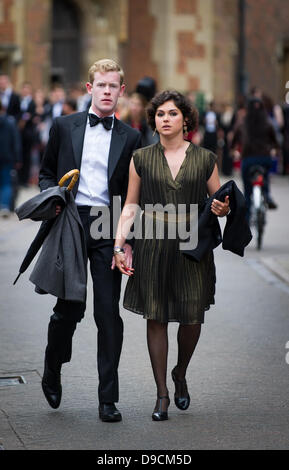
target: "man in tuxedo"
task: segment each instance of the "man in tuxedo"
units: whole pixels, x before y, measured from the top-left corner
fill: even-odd
[[[0,73],[0,97],[2,104],[3,108],[8,116],[12,116],[18,121],[20,117],[20,100],[19,95],[14,92],[12,86],[10,79],[8,75],[4,73]]]
[[[36,135],[35,125],[33,120],[35,113],[36,106],[33,97],[33,93],[32,84],[29,82],[23,82],[21,90],[20,113],[20,117],[18,125],[21,134],[22,146],[22,157],[23,163],[21,168],[19,171],[19,183],[24,186],[25,186],[29,183],[29,179],[31,166],[31,154]]]
[[[17,125],[21,115],[20,104],[20,98],[18,94],[14,92],[10,77],[5,73],[0,73],[0,100],[2,104],[2,113],[9,117],[11,122],[15,119],[15,123],[10,124],[15,128],[17,126],[15,133],[15,138],[16,140],[14,144],[17,148],[17,153],[20,155],[15,164],[14,168],[10,168],[10,170],[6,172],[5,182],[9,184],[10,200],[10,206],[7,215],[10,211],[14,211],[15,202],[18,192],[18,174],[21,169],[23,164],[21,135],[18,131],[18,127]],[[10,156],[10,159],[14,160],[14,156]]]
[[[63,115],[63,109],[66,98],[66,94],[65,90],[62,85],[58,84],[55,84],[52,89],[51,92],[50,96],[51,108],[50,112],[51,114],[51,118],[54,119],[59,116]]]
[[[80,177],[73,190],[80,217],[84,228],[87,245],[87,251],[93,283],[94,303],[94,317],[98,332],[98,344],[97,357],[99,380],[98,394],[99,402],[99,416],[103,421],[110,422],[120,421],[122,417],[115,405],[119,398],[118,383],[118,367],[123,337],[123,323],[119,313],[119,303],[121,283],[120,271],[111,269],[113,253],[113,236],[109,239],[105,237],[96,239],[89,230],[94,219],[93,215],[102,207],[112,209],[113,196],[120,196],[123,205],[126,196],[128,181],[129,164],[133,151],[140,146],[140,133],[118,120],[114,114],[118,99],[124,93],[123,72],[119,65],[107,58],[94,63],[89,72],[89,80],[85,87],[92,98],[90,110],[56,118],[50,130],[50,136],[40,170],[39,183],[41,190],[56,185],[65,173],[75,168],[80,169]],[[48,342],[45,354],[45,364],[42,382],[42,388],[49,405],[56,409],[60,404],[62,391],[60,376],[61,364],[71,360],[72,344],[72,337],[78,323],[84,316],[85,304],[58,299],[48,325]],[[131,258],[131,245],[125,244],[126,256]],[[56,214],[60,213],[61,207],[57,205]]]

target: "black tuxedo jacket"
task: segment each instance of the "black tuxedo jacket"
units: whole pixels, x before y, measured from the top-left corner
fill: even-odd
[[[58,117],[54,121],[50,131],[50,136],[42,162],[39,177],[39,185],[41,190],[57,185],[62,176],[69,171],[73,169],[80,169],[85,131],[87,122],[87,111],[75,113],[71,115]],[[139,132],[115,118],[113,128],[109,154],[108,169],[108,186],[111,205],[113,196],[121,196],[121,206],[124,204],[127,192],[130,159],[134,150],[140,147],[141,136]],[[73,189],[74,196],[76,195],[79,181],[75,185]],[[95,183],[97,186],[97,173],[95,176]]]
[[[20,119],[21,114],[20,103],[20,99],[19,95],[13,92],[12,93],[10,97],[9,103],[6,111],[7,115],[13,116],[17,121]]]
[[[22,138],[26,141],[28,145],[33,143],[33,142],[36,138],[36,130],[35,125],[33,119],[35,115],[36,109],[36,105],[33,99],[30,102],[26,111],[21,111],[20,116],[20,120],[24,118],[26,113],[30,115],[30,117],[25,119],[25,123],[23,129],[21,130]],[[30,148],[28,151],[30,152]]]

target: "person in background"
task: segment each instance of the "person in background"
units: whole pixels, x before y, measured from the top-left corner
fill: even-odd
[[[35,103],[33,98],[33,94],[32,85],[30,82],[24,82],[21,87],[20,112],[20,118],[18,124],[21,136],[22,146],[22,156],[23,160],[21,169],[19,170],[18,177],[19,184],[23,186],[27,186],[29,182],[31,163],[31,156],[32,148],[35,143],[36,139],[36,128],[33,120],[35,112]]]
[[[68,94],[68,99],[71,99],[76,101],[77,111],[84,111],[88,110],[91,104],[91,97],[87,92],[85,85],[86,84],[80,83],[74,83],[70,88]]]
[[[136,86],[135,88],[135,92],[141,95],[145,98],[147,103],[153,98],[156,93],[157,89],[157,84],[154,78],[146,76],[145,76],[138,81]]]
[[[48,140],[51,123],[51,116],[50,118],[51,107],[45,92],[43,88],[39,88],[34,92],[35,110],[33,121],[35,126],[36,140],[36,146],[38,150],[39,158],[39,163],[41,162],[46,145]]]
[[[232,175],[233,161],[230,154],[230,147],[229,143],[232,130],[232,124],[234,112],[233,107],[229,103],[225,103],[223,107],[222,111],[220,115],[220,132],[222,132],[222,139],[223,143],[222,150],[222,164],[221,166],[223,174],[228,176]]]
[[[20,98],[18,94],[14,92],[10,79],[8,75],[0,72],[0,97],[2,104],[2,109],[7,115],[12,116],[18,121],[20,117]]]
[[[289,173],[289,99],[287,104],[286,100],[282,108],[283,114],[284,125],[282,131],[283,135],[282,156],[283,157],[282,162],[282,170],[281,170],[283,175],[288,175]]]
[[[128,105],[126,112],[122,117],[122,121],[126,123],[132,127],[140,131],[141,135],[141,147],[145,147],[154,143],[158,141],[158,138],[153,135],[152,131],[148,125],[146,119],[146,115],[145,113],[147,102],[144,96],[138,93],[134,92],[129,96]]]
[[[279,144],[276,137],[275,131],[269,120],[262,100],[258,98],[252,98],[248,100],[246,116],[243,123],[235,130],[231,145],[232,151],[240,153],[241,159],[241,169],[247,209],[247,221],[250,221],[250,213],[252,186],[250,174],[250,168],[255,165],[259,165],[266,169],[264,181],[264,191],[268,206],[271,210],[277,208],[276,204],[273,200],[270,194],[270,187],[269,172],[272,165],[272,159],[271,155],[272,149],[279,149]]]
[[[12,181],[11,174],[14,168],[18,168],[21,164],[21,146],[19,133],[15,119],[11,116],[7,116],[0,99],[0,215],[3,217],[7,217],[10,215],[13,195]]]
[[[234,136],[236,131],[242,126],[247,112],[247,97],[243,95],[239,95],[237,99],[237,103],[233,115],[231,124],[232,130],[227,134],[229,152],[232,160],[232,165],[233,169],[237,169],[240,170],[241,164],[241,145],[240,141],[237,145],[235,142],[234,150],[232,152],[232,140]]]
[[[69,115],[74,113],[77,112],[77,102],[75,99],[71,98],[67,98],[64,103],[63,106],[62,115]]]
[[[252,86],[250,90],[250,92],[249,96],[252,98],[256,98],[262,100],[262,97],[263,93],[261,89],[257,86]]]
[[[238,128],[241,126],[244,121],[246,115],[247,109],[247,99],[244,95],[240,95],[237,100],[237,105],[232,118],[232,124],[231,122],[233,132]],[[232,140],[233,135],[232,133],[231,138]]]
[[[282,108],[279,104],[274,103],[272,98],[266,94],[262,92],[262,100],[269,119],[275,131],[276,137],[279,145],[279,149],[282,150],[283,138],[283,133],[282,133],[284,126],[284,117],[283,113]],[[276,156],[273,152],[272,156],[274,157]]]
[[[51,110],[51,116],[52,120],[62,115],[63,110],[63,106],[66,98],[66,93],[62,85],[58,84],[57,84],[53,86],[53,87],[50,94]]]
[[[123,116],[125,118],[128,114],[128,109],[129,97],[128,93],[124,92],[123,96],[122,96],[119,98],[115,114],[117,118],[117,119],[122,120]]]
[[[216,153],[217,149],[217,137],[218,123],[217,114],[215,110],[215,107],[213,102],[209,103],[209,108],[206,113],[204,117],[204,130],[203,147],[207,149],[213,151],[211,152]]]
[[[18,94],[14,92],[12,84],[9,76],[4,73],[0,73],[0,99],[2,103],[2,113],[3,113],[14,118],[14,123],[17,123],[19,119],[21,114],[20,107],[20,98]],[[19,161],[15,166],[10,172],[9,183],[12,190],[12,195],[10,199],[10,210],[13,211],[14,209],[15,202],[18,192],[19,185],[18,176],[18,172],[21,167],[22,163],[20,165]],[[19,144],[21,155],[22,159],[22,155],[21,142],[19,132],[17,132],[17,147]]]
[[[200,144],[202,140],[202,134],[201,134],[199,126],[200,122],[199,122],[197,127],[193,130],[192,130],[185,132],[184,137],[186,140],[191,142],[195,144],[196,145],[200,145]],[[196,92],[190,91],[185,95],[190,102],[191,102],[193,106],[197,108],[196,104],[197,94]]]

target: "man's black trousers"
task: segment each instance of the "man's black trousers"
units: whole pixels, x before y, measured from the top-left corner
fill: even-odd
[[[94,305],[94,319],[98,329],[97,352],[97,359],[99,379],[98,397],[100,403],[117,402],[119,398],[118,375],[118,368],[123,339],[123,322],[119,314],[119,305],[121,282],[121,274],[117,268],[111,271],[111,265],[113,253],[113,240],[99,239],[92,238],[90,232],[90,225],[96,217],[90,216],[90,206],[79,206],[78,208],[85,233],[87,245],[87,251],[93,283]],[[72,338],[77,324],[84,316],[86,305],[82,303],[67,301],[58,298],[48,328],[48,344],[46,350],[46,355],[49,362],[56,364],[70,362],[72,351]]]

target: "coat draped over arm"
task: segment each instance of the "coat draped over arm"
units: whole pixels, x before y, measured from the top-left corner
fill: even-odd
[[[35,292],[42,294],[48,293],[61,299],[82,302],[86,302],[87,264],[87,256],[84,231],[74,199],[73,193],[69,191],[64,187],[55,186],[47,189],[38,194],[24,203],[15,210],[20,221],[27,218],[37,221],[42,220],[43,222],[33,243],[37,252],[39,248],[39,244],[43,243],[41,251],[29,279],[35,286]],[[55,215],[56,205],[62,205],[62,212],[57,216]],[[49,230],[45,230],[45,226],[49,226]],[[32,252],[30,259],[34,257]]]

